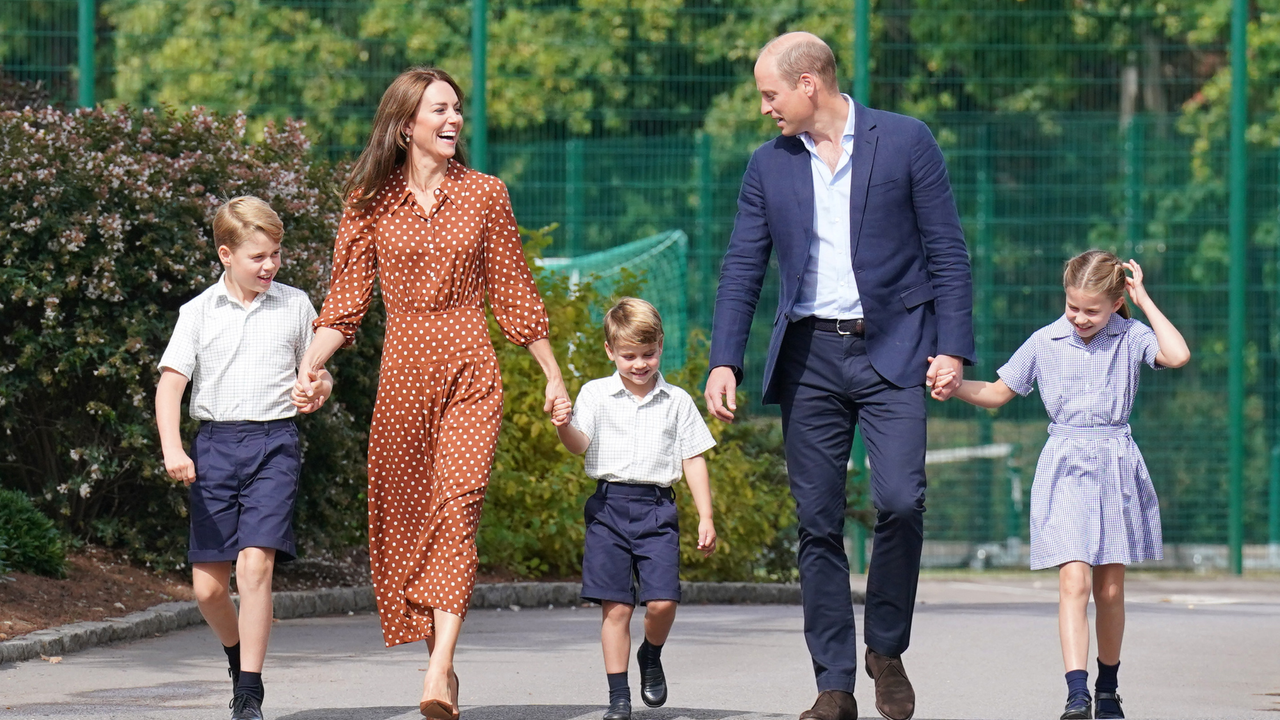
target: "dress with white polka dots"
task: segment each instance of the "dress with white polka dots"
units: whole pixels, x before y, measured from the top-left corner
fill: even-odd
[[[506,338],[522,346],[548,336],[548,317],[524,256],[505,183],[451,161],[430,209],[424,211],[398,170],[364,209],[348,206],[342,218],[336,243],[330,288],[316,326],[338,329],[350,344],[370,302],[375,275],[379,276],[387,318],[379,385],[369,443],[369,533],[372,576],[387,647],[431,637],[433,607],[465,617],[473,587],[477,565],[475,539],[502,415],[502,384],[483,309],[485,296]]]

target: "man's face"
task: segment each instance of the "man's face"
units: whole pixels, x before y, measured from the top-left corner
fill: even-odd
[[[767,54],[757,61],[754,72],[757,87],[761,96],[761,113],[772,117],[783,136],[792,136],[811,130],[814,113],[811,92],[814,88],[804,81],[806,76],[802,76],[801,81],[792,88],[779,76],[774,58]]]

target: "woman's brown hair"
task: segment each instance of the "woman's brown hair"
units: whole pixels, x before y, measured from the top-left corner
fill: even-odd
[[[356,161],[343,189],[344,196],[354,207],[363,208],[372,200],[391,176],[406,161],[408,144],[401,130],[415,118],[426,89],[434,82],[445,82],[454,90],[461,105],[464,98],[462,90],[448,73],[439,68],[420,66],[405,70],[394,80],[383,94],[374,118],[372,131],[366,146]],[[460,137],[453,160],[461,164],[466,165],[463,145]]]
[[[1064,289],[1071,288],[1080,290],[1091,295],[1104,295],[1113,302],[1118,299],[1123,302],[1117,312],[1123,318],[1130,318],[1131,314],[1125,297],[1126,275],[1122,261],[1113,253],[1095,249],[1080,254],[1067,261],[1064,267],[1063,283]]]

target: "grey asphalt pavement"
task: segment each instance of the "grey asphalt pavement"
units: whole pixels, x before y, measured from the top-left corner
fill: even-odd
[[[1121,673],[1121,692],[1130,718],[1265,718],[1280,709],[1280,578],[1232,580],[1146,577],[1135,572],[1130,578],[1128,624]],[[917,689],[920,720],[1058,718],[1064,693],[1056,620],[1056,579],[1052,573],[930,577],[921,583],[912,646],[903,659]],[[206,627],[200,626],[161,637],[69,655],[56,664],[38,660],[0,667],[0,718],[211,720],[227,718],[230,686],[219,646]],[[670,708],[637,710],[636,720],[778,720],[795,717],[814,700],[815,687],[803,639],[801,608],[793,606],[682,606],[664,657],[670,688]],[[473,610],[466,623],[457,662],[465,720],[593,720],[600,717],[606,693],[598,640],[598,609]],[[265,673],[269,720],[412,720],[427,659],[422,645],[384,649],[375,616],[360,615],[280,621],[275,628]],[[856,691],[862,717],[875,717],[872,684],[863,676]],[[638,674],[633,665],[630,680],[638,703]],[[634,637],[642,632],[637,613]]]

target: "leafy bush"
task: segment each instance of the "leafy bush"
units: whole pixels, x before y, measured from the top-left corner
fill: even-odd
[[[504,340],[495,325],[490,325],[504,378],[504,420],[478,538],[481,564],[526,576],[568,576],[580,573],[584,530],[583,508],[596,483],[584,474],[582,458],[567,453],[542,410],[544,393],[541,371],[528,352]],[[708,423],[719,444],[707,453],[720,548],[707,560],[696,549],[697,513],[684,482],[676,484],[682,527],[682,566],[686,580],[779,580],[792,578],[795,557],[785,537],[796,522],[785,473],[780,430],[775,422],[755,423],[742,418],[731,426],[712,419]],[[525,248],[551,318],[551,341],[572,398],[588,380],[611,374],[616,369],[604,353],[602,329],[592,314],[608,304],[588,279],[571,290],[567,279],[538,269],[535,261],[550,241],[549,230],[525,231]],[[706,374],[706,346],[701,336],[693,335],[686,357],[690,359],[680,371],[667,373],[668,380],[688,390],[701,405],[699,388]],[[616,288],[617,295],[643,296],[643,279],[624,273],[625,278]]]
[[[65,577],[65,549],[61,536],[53,522],[39,511],[25,494],[10,490],[0,490],[0,573],[13,570],[60,578]]]
[[[187,537],[186,490],[165,475],[154,420],[153,399],[160,358],[182,304],[216,280],[220,273],[210,232],[213,212],[228,197],[254,193],[271,203],[285,223],[283,282],[306,289],[317,306],[322,303],[341,200],[335,189],[342,170],[314,158],[299,125],[268,126],[258,140],[246,139],[244,116],[222,116],[195,109],[189,114],[129,110],[64,112],[48,109],[0,112],[0,402],[0,462],[7,468],[4,483],[34,497],[74,535],[129,549],[134,557],[165,568],[184,564]],[[479,544],[483,564],[523,576],[572,575],[580,570],[583,502],[593,488],[578,459],[562,449],[544,413],[541,372],[527,352],[506,341],[494,327],[495,345],[507,384],[504,418]],[[336,398],[321,411],[300,420],[305,457],[296,520],[303,549],[336,549],[362,544],[366,535],[366,447],[377,382],[383,322],[381,303],[374,303],[354,348],[338,353],[330,364],[337,380]],[[783,538],[793,519],[781,462],[781,440],[770,426],[710,423],[721,444],[709,454],[722,550],[706,561],[685,548],[687,577],[728,579],[784,577],[791,565]],[[606,302],[586,282],[571,292],[566,280],[535,271],[551,315],[552,341],[574,396],[584,381],[612,373],[590,310]],[[691,363],[670,378],[697,394],[706,366]],[[526,250],[533,259],[550,240],[546,232],[527,233]],[[640,279],[632,277],[616,291],[642,295]],[[190,439],[196,423],[186,420],[183,435]],[[681,512],[694,512],[686,496]]]
[[[242,193],[261,196],[279,212],[286,226],[284,282],[312,291],[313,302],[320,300],[341,205],[333,166],[314,162],[299,125],[268,126],[259,140],[246,140],[244,116],[221,116],[194,109],[188,114],[121,109],[67,112],[47,108],[0,113],[0,376],[0,461],[6,469],[4,482],[36,498],[74,534],[128,547],[137,558],[162,565],[182,565],[186,548],[186,490],[164,473],[154,420],[153,401],[158,363],[182,304],[216,280],[220,272],[210,232],[213,213],[223,200]],[[298,515],[299,538],[305,545],[350,545],[364,537],[364,454],[378,351],[376,315],[365,343],[337,358],[334,371],[343,387],[337,402],[300,422],[307,456]],[[186,420],[183,436],[191,438],[195,424]]]

